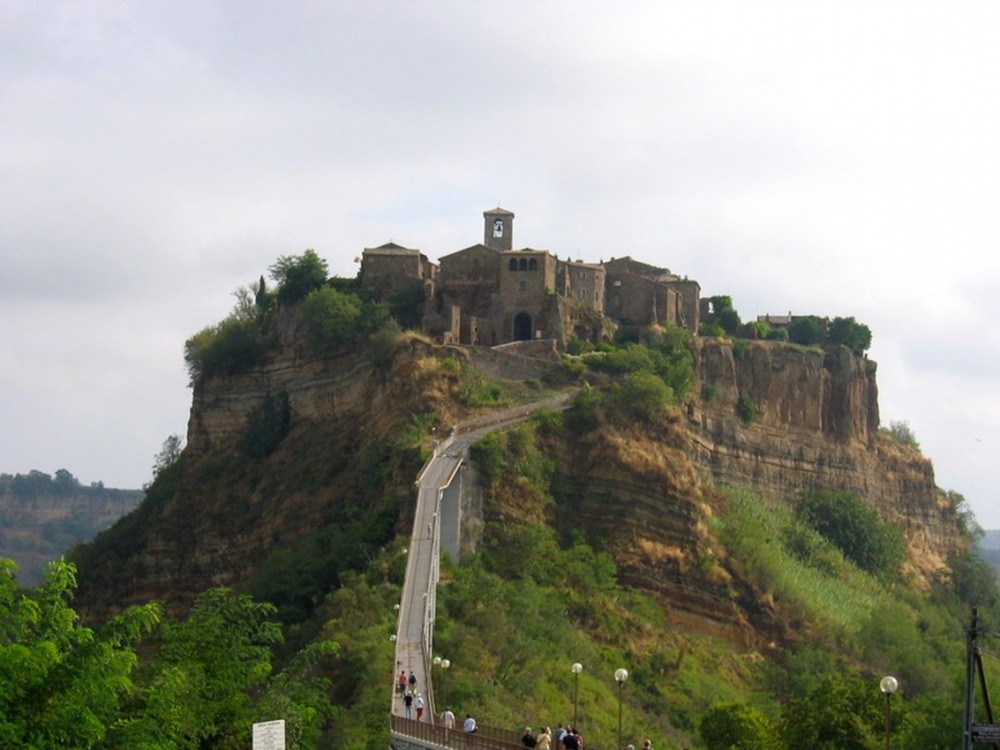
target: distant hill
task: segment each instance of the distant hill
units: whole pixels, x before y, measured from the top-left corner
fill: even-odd
[[[75,544],[92,540],[99,533],[138,505],[144,497],[144,491],[106,488],[100,482],[85,487],[68,471],[60,468],[54,476],[38,471],[13,475],[0,472],[0,557],[13,559],[20,567],[18,578],[20,583],[31,586],[41,583],[46,563],[60,558]]]
[[[979,544],[983,550],[1000,550],[1000,530],[986,530]]]

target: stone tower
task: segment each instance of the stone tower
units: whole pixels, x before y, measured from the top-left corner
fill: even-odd
[[[514,213],[498,207],[484,212],[484,245],[494,250],[501,251],[508,251],[512,249],[512,224],[514,217]]]

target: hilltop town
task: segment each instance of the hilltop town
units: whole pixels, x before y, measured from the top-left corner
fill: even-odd
[[[513,212],[498,207],[484,212],[484,241],[441,257],[437,265],[419,250],[391,243],[363,250],[359,283],[380,302],[404,293],[423,299],[422,328],[446,343],[492,346],[511,342],[552,339],[561,350],[570,336],[594,342],[608,338],[612,328],[674,324],[697,334],[702,315],[699,283],[671,272],[627,257],[592,263],[560,257],[547,250],[529,248],[513,249]]]

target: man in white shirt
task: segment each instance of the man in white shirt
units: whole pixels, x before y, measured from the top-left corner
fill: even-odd
[[[476,720],[469,714],[467,714],[463,726],[463,728],[466,733],[475,733],[477,730]]]
[[[447,729],[453,729],[455,725],[455,716],[448,706],[445,710],[441,715],[442,725]]]

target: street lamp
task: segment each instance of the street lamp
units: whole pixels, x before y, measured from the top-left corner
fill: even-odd
[[[574,676],[574,728],[576,728],[578,723],[578,683],[579,675],[583,670],[583,665],[579,663],[573,663],[571,669]]]
[[[432,661],[432,662],[435,667],[439,667],[444,670],[448,670],[450,668],[451,664],[450,660],[446,658],[442,658],[438,656],[435,656]],[[440,691],[442,699],[441,704],[446,705],[443,696],[443,686]]]
[[[617,747],[622,748],[622,693],[624,685],[629,675],[628,671],[623,668],[619,668],[614,672],[614,677],[619,686],[618,697],[618,724]]]
[[[890,750],[891,720],[891,697],[898,687],[898,681],[893,676],[884,676],[880,682],[880,689],[885,696],[885,746],[886,750]]]

